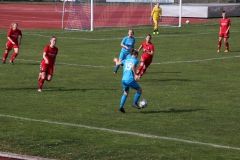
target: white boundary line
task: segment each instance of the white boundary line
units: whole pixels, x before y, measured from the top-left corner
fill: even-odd
[[[208,146],[216,148],[221,148],[225,149],[238,150],[240,151],[240,148],[228,146],[219,145],[210,143],[199,142],[197,141],[192,141],[183,139],[167,137],[163,136],[160,136],[148,134],[144,134],[133,132],[123,131],[110,129],[104,128],[95,127],[84,125],[69,123],[57,122],[45,120],[40,120],[28,118],[20,117],[16,116],[6,115],[0,114],[1,117],[4,117],[17,119],[34,122],[38,122],[52,124],[68,126],[83,128],[89,129],[92,130],[96,130],[105,131],[113,133],[123,134],[136,136],[155,139],[160,139],[174,141],[187,143]]]
[[[181,61],[166,62],[152,63],[150,64],[153,65],[159,65],[170,64],[185,63],[191,63],[202,62],[206,61],[221,60],[225,59],[240,58],[240,55],[236,55],[238,56],[221,57],[217,58],[213,58],[198,60]],[[61,63],[55,63],[58,64],[62,65],[77,66],[85,67],[100,68],[111,68],[116,66],[102,66],[86,65],[77,64]],[[20,59],[16,59],[14,60],[25,61],[40,63],[40,61],[30,60]]]
[[[55,159],[50,159],[33,156],[30,156],[17,154],[6,152],[0,152],[0,157],[11,158],[23,160],[53,160]]]

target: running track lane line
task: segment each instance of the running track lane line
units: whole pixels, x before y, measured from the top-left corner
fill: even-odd
[[[9,118],[18,119],[26,121],[38,122],[43,123],[53,124],[60,125],[71,126],[75,127],[84,128],[92,130],[96,130],[105,131],[113,133],[123,134],[136,136],[155,139],[160,139],[174,141],[187,143],[208,146],[216,148],[228,149],[235,150],[239,150],[240,152],[240,148],[228,146],[219,145],[210,143],[199,142],[197,141],[192,141],[183,139],[167,137],[154,135],[148,134],[143,134],[134,132],[130,132],[126,131],[115,130],[104,128],[94,127],[85,125],[68,123],[61,122],[57,122],[45,120],[40,120],[28,118],[20,117],[16,116],[6,115],[0,114],[0,117],[4,117]]]

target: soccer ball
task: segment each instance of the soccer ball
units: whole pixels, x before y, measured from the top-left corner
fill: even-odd
[[[139,107],[144,108],[146,108],[148,106],[148,102],[144,99],[141,99],[143,100],[140,100],[139,105]]]
[[[191,22],[188,20],[186,20],[186,24],[189,24]]]

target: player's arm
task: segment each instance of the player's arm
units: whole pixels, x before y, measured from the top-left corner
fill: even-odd
[[[21,45],[22,38],[22,34],[20,34],[19,37],[19,45]]]
[[[154,8],[153,8],[151,13],[150,20],[153,20]]]
[[[146,53],[153,56],[154,55],[154,51],[152,50],[146,50],[145,53]]]
[[[138,52],[144,47],[141,45],[140,46],[138,50]]]
[[[55,64],[56,60],[56,56],[54,59],[54,63],[53,65],[54,71],[56,69]]]
[[[11,30],[9,30],[7,34],[7,38],[12,44],[16,44],[15,43],[11,38],[10,35],[11,37]]]
[[[162,22],[162,8],[159,12],[159,21]]]
[[[122,43],[120,45],[127,50],[129,49],[127,46]]]
[[[136,67],[134,63],[132,66],[132,72],[133,70],[135,80],[137,80],[137,81],[141,79],[139,77],[136,73]]]
[[[228,25],[229,25],[226,31],[226,33],[228,33],[230,29],[231,25],[231,23],[229,19]]]
[[[117,66],[120,66],[121,65],[121,61],[117,58],[114,57],[113,61],[115,62]]]
[[[44,50],[43,55],[43,59],[44,59],[46,64],[48,64],[48,60],[46,56],[46,52]]]
[[[12,44],[15,44],[15,42],[9,37],[6,38],[10,41],[11,41]]]

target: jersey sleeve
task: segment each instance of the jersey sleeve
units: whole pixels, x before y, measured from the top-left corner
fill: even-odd
[[[10,37],[12,32],[12,28],[11,30],[10,28],[7,34],[7,37]]]
[[[43,51],[44,52],[48,53],[49,49],[48,46],[46,46]]]
[[[124,44],[125,44],[126,40],[126,37],[124,37],[121,43]]]
[[[160,8],[159,13],[161,17],[162,15],[162,8]]]
[[[152,43],[151,48],[151,50],[154,51],[154,45]]]

